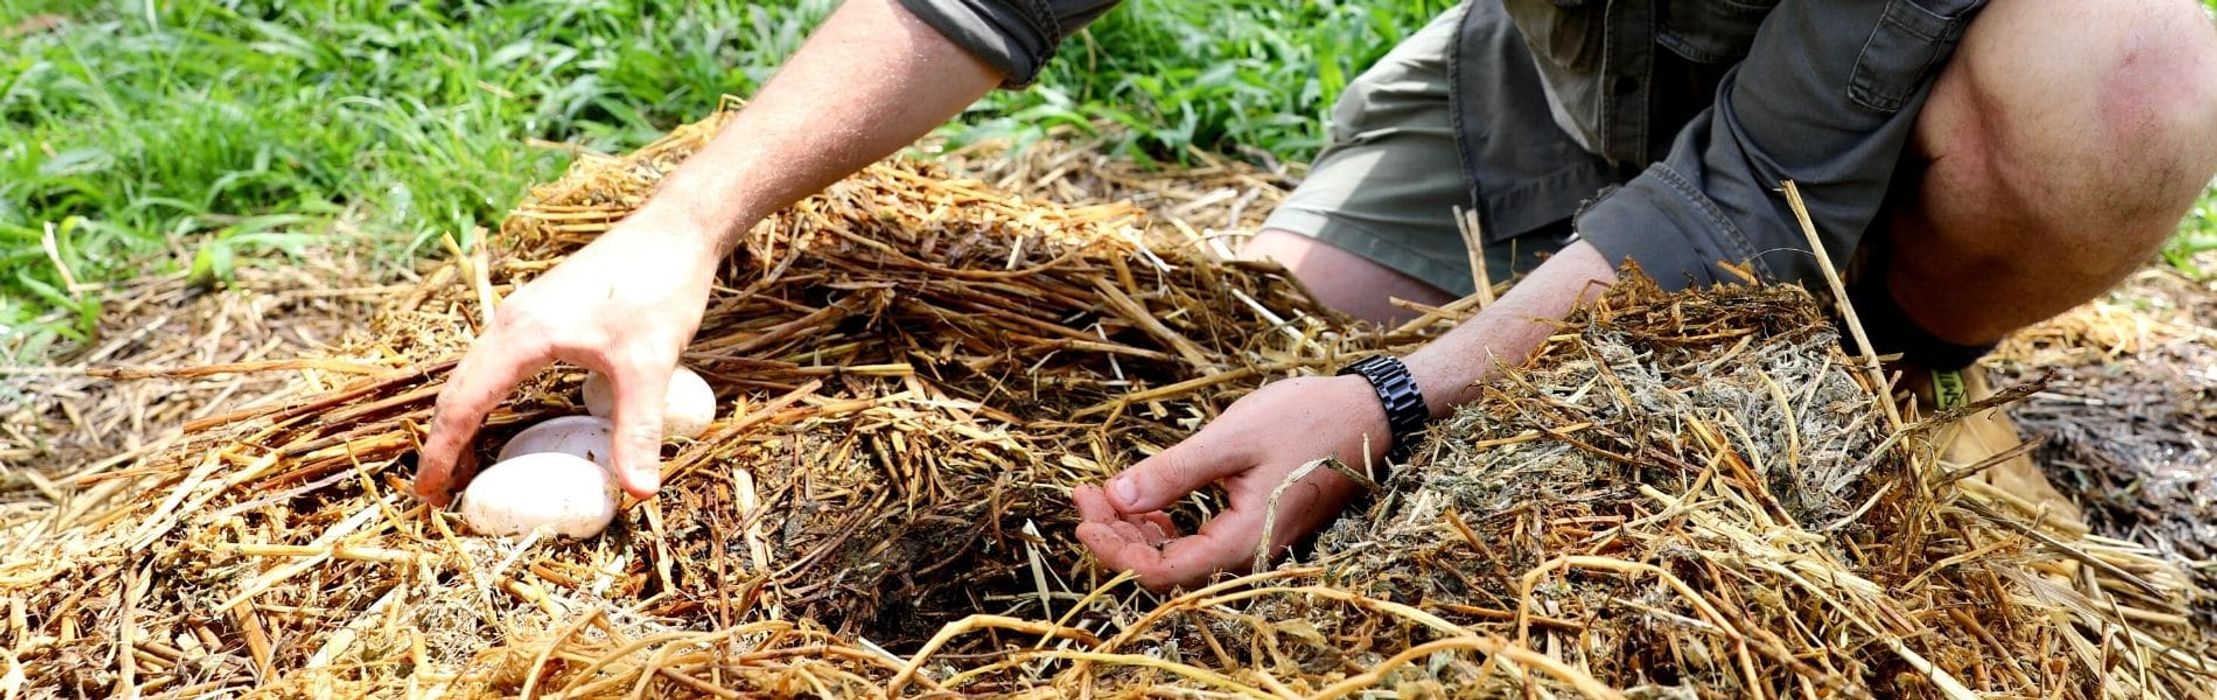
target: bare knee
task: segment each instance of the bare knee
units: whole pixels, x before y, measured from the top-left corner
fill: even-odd
[[[2099,295],[2149,259],[2217,172],[2217,27],[2193,0],[1996,0],[1973,22],[1918,119],[1914,146],[1927,163],[1910,205],[1894,212],[1896,233],[1890,275],[1892,291],[1915,321],[1943,339],[1968,344],[1988,342]]]
[[[2014,230],[2052,240],[1994,240],[1997,249],[2022,249],[2027,243],[2049,243],[2090,253],[2131,251],[2122,264],[2137,265],[2174,227],[2217,170],[2217,27],[2196,1],[2181,0],[1997,0],[1971,26],[1952,64],[1944,71],[1918,127],[1918,145],[1934,159],[1935,185],[1985,214],[2015,217]]]

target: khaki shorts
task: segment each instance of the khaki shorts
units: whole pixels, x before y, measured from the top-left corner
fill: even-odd
[[[1265,220],[1264,227],[1305,235],[1384,265],[1458,296],[1475,291],[1467,249],[1453,214],[1479,197],[1468,166],[1484,166],[1501,182],[1513,183],[1507,191],[1484,193],[1496,218],[1510,221],[1510,230],[1490,231],[1483,252],[1491,279],[1500,282],[1528,272],[1572,239],[1570,219],[1581,202],[1636,173],[1611,173],[1598,157],[1582,149],[1551,119],[1549,102],[1528,49],[1497,1],[1458,5],[1412,35],[1350,85],[1332,112],[1331,141],[1300,186]],[[1856,263],[1845,272],[1852,296],[1868,331],[1883,353],[1905,352],[1920,366],[1945,369],[1967,366],[1991,347],[1950,345],[1915,326],[1883,290],[1883,277]],[[1458,78],[1481,94],[1463,95],[1465,118],[1483,120],[1477,131],[1493,139],[1476,149],[1456,142],[1456,106],[1449,87]],[[1470,22],[1487,29],[1478,56],[1455,57],[1454,42],[1467,10]],[[1888,238],[1882,226],[1863,238],[1854,258],[1883,259]],[[1672,111],[1691,115],[1699,105],[1677,102]],[[1457,57],[1464,68],[1484,74],[1450,74]],[[1489,162],[1463,164],[1464,152]],[[1668,99],[1707,100],[1698,92]]]
[[[1308,236],[1391,268],[1458,296],[1475,292],[1467,250],[1455,223],[1454,208],[1469,209],[1475,192],[1459,160],[1449,93],[1452,48],[1465,7],[1451,8],[1402,43],[1348,86],[1331,115],[1331,142],[1314,163],[1307,178],[1268,218],[1263,226]],[[1568,244],[1570,229],[1567,210],[1562,221],[1483,247],[1492,281],[1502,281],[1535,268],[1541,258]],[[1523,61],[1485,61],[1490,70],[1510,71],[1497,82],[1505,89],[1490,99],[1507,109],[1538,110],[1536,119],[1547,120],[1548,102],[1523,46],[1501,46],[1506,56]],[[1519,137],[1567,139],[1558,129],[1540,128]],[[1483,3],[1479,11],[1499,11]]]

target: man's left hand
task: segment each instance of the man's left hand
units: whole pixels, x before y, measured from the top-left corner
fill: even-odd
[[[1321,457],[1336,457],[1356,469],[1382,461],[1392,439],[1384,411],[1370,384],[1359,376],[1301,377],[1269,384],[1230,406],[1221,416],[1184,441],[1133,466],[1101,486],[1077,486],[1073,496],[1082,518],[1076,535],[1108,568],[1134,571],[1142,584],[1157,590],[1195,586],[1217,572],[1241,572],[1253,565],[1274,491],[1298,468]],[[1287,487],[1279,497],[1269,542],[1273,558],[1326,523],[1355,495],[1359,486],[1331,469],[1317,469]],[[1191,536],[1180,536],[1162,509],[1200,488],[1221,481],[1227,493],[1227,507]]]

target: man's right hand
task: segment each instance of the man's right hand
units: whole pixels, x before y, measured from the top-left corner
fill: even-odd
[[[819,27],[804,46],[713,139],[661,182],[654,196],[629,218],[532,283],[514,292],[448,380],[421,457],[415,491],[435,504],[447,503],[456,467],[485,415],[522,379],[557,358],[605,373],[615,386],[616,474],[625,491],[644,499],[658,491],[662,396],[682,349],[697,330],[718,260],[754,222],[897,150],[963,110],[1007,77],[951,42],[893,0],[848,0]]]
[[[457,465],[488,412],[505,399],[516,384],[557,359],[605,374],[615,388],[613,469],[623,489],[637,498],[651,497],[660,487],[659,459],[665,390],[682,351],[698,327],[721,253],[715,237],[681,214],[653,211],[650,204],[508,297],[496,310],[495,318],[450,375],[439,396],[430,434],[424,444],[414,487],[418,495],[437,505],[449,502]]]

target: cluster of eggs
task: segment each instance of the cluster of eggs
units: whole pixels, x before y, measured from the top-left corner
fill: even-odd
[[[476,531],[495,536],[521,535],[543,528],[554,534],[576,538],[592,537],[607,527],[617,513],[617,489],[614,474],[613,386],[601,374],[591,374],[582,390],[589,415],[556,417],[537,423],[515,434],[501,449],[494,464],[478,473],[461,496],[459,508],[463,520]],[[663,437],[699,437],[713,419],[716,401],[711,387],[695,372],[679,366],[674,373],[665,396]]]

